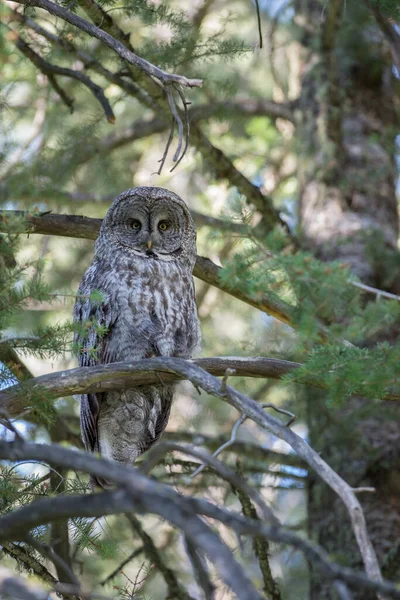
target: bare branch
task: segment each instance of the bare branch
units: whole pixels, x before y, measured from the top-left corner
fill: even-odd
[[[8,412],[9,416],[16,416],[31,406],[34,397],[43,395],[48,399],[77,394],[82,394],[90,392],[101,392],[118,389],[126,389],[141,385],[157,384],[159,381],[156,372],[162,373],[163,382],[168,383],[185,378],[185,374],[181,375],[174,368],[178,365],[197,366],[203,368],[214,375],[224,375],[227,367],[235,365],[236,376],[263,377],[269,377],[278,378],[294,369],[298,368],[301,364],[276,359],[231,357],[203,358],[192,361],[185,361],[181,359],[171,359],[159,357],[140,361],[122,362],[73,369],[65,371],[50,373],[10,387],[0,391],[0,407]]]
[[[54,84],[54,76],[57,75],[68,77],[77,80],[86,86],[90,90],[101,105],[103,109],[108,122],[115,123],[115,116],[102,88],[97,85],[85,74],[75,70],[54,65],[46,61],[30,47],[22,37],[18,35],[16,31],[11,30],[15,39],[14,43],[19,50],[44,74],[48,77],[50,81]],[[64,91],[61,95],[60,88],[57,84],[57,92],[62,96],[63,100],[68,99],[67,105],[72,109],[73,107],[73,101],[67,97]]]
[[[289,531],[260,521],[256,522],[230,512],[204,500],[181,496],[170,487],[156,482],[143,476],[135,469],[100,459],[86,453],[71,450],[55,445],[27,444],[0,441],[0,458],[11,460],[32,460],[45,461],[54,465],[84,471],[98,477],[105,477],[122,487],[114,491],[108,491],[92,495],[45,498],[0,518],[0,539],[8,539],[26,534],[27,530],[56,519],[76,516],[90,517],[131,512],[158,514],[182,530],[202,551],[206,552],[229,587],[242,599],[256,598],[260,600],[260,596],[249,589],[247,579],[243,580],[243,572],[240,566],[232,559],[232,555],[207,526],[193,515],[197,513],[216,519],[234,529],[237,533],[255,536],[266,536],[269,540],[292,545],[300,550],[330,579],[343,581],[355,588],[381,592],[392,598],[400,599],[400,591],[397,586],[388,582],[372,581],[356,571],[330,562],[325,552],[319,547]]]

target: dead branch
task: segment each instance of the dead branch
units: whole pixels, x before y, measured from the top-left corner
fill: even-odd
[[[14,385],[0,391],[0,406],[2,410],[6,410],[10,416],[16,416],[31,407],[35,398],[44,395],[48,399],[91,392],[101,392],[118,389],[126,389],[141,385],[155,384],[159,383],[157,372],[162,373],[163,382],[168,383],[185,378],[185,374],[181,375],[174,367],[179,364],[202,368],[216,376],[225,374],[226,368],[235,365],[236,376],[263,377],[269,377],[278,378],[294,369],[298,368],[301,364],[282,360],[263,358],[250,358],[230,357],[203,358],[192,361],[185,361],[181,359],[160,358],[138,361],[120,362],[89,367],[84,367],[43,375],[19,384]]]
[[[41,395],[45,393],[47,398],[55,396],[55,392],[60,395],[68,389],[68,393],[84,393],[110,389],[122,389],[127,386],[127,375],[133,372],[152,373],[154,378],[154,371],[163,372],[163,381],[169,381],[168,374],[173,373],[179,377],[189,379],[194,385],[227,402],[256,423],[288,443],[291,447],[336,493],[342,500],[348,510],[359,548],[369,577],[376,581],[381,579],[379,567],[374,550],[368,537],[365,520],[360,503],[351,487],[297,434],[274,417],[266,413],[258,403],[228,385],[224,386],[218,379],[198,366],[203,359],[199,359],[196,363],[176,358],[161,357],[126,363],[124,371],[118,370],[118,363],[88,367],[60,373],[43,376],[27,382],[24,386],[18,385],[0,393],[0,400],[11,415],[11,409],[16,407],[23,408],[29,399],[34,400],[35,394]],[[235,362],[248,364],[249,359],[239,360]],[[69,381],[69,388],[65,387],[65,380]],[[43,378],[47,378],[45,388],[43,384]],[[225,363],[223,373],[229,367]],[[256,363],[264,359],[257,359]],[[235,367],[236,372],[240,371]]]
[[[204,500],[182,496],[169,487],[142,476],[136,469],[107,461],[79,451],[70,450],[56,445],[27,444],[0,441],[0,458],[15,461],[26,459],[44,461],[54,465],[86,472],[99,477],[104,477],[120,486],[118,490],[89,495],[45,498],[0,518],[0,539],[10,539],[25,535],[27,530],[60,518],[77,517],[92,517],[131,512],[142,514],[149,513],[158,514],[177,527],[207,554],[228,586],[242,599],[260,599],[227,548],[196,514],[201,514],[220,521],[240,534],[248,534],[252,536],[264,536],[273,541],[292,545],[300,550],[332,581],[340,580],[353,587],[382,593],[391,598],[400,599],[400,591],[397,586],[388,582],[374,581],[351,569],[332,563],[320,547],[284,529],[237,515]]]

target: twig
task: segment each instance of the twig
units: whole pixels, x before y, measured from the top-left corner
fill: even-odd
[[[382,297],[395,300],[400,301],[400,296],[381,290],[367,285],[360,282],[349,279],[348,283],[356,287],[365,291],[373,294],[377,296],[377,301]]]
[[[237,434],[240,427],[245,421],[247,418],[247,414],[242,414],[238,420],[235,423],[232,429],[231,435],[229,439],[213,452],[212,456],[216,458],[224,450],[229,447],[233,445],[237,439]],[[286,427],[288,427],[295,421],[296,417],[294,414],[289,411],[279,408],[273,404],[270,403],[266,404],[261,404],[262,408],[272,408],[278,412],[284,414],[288,415],[292,418],[286,423]],[[202,472],[205,468],[207,464],[203,464],[196,469],[188,478],[192,479]],[[228,369],[227,370],[222,381],[221,390],[222,388],[223,393],[226,393],[226,382],[227,372],[230,370]],[[230,371],[232,372],[228,375],[232,375],[236,373],[235,369]]]
[[[220,446],[217,450],[212,453],[212,456],[216,458],[220,454],[227,448],[231,446],[236,440],[237,433],[240,427],[245,421],[248,415],[242,414],[238,420],[235,423],[232,429],[230,439]],[[188,478],[193,479],[205,469],[206,465],[207,464],[203,464],[198,467]]]
[[[123,568],[132,560],[133,560],[138,556],[144,551],[144,546],[140,546],[140,547],[136,549],[120,564],[105,578],[100,582],[100,586],[104,586],[118,575]]]
[[[174,88],[177,92],[180,97],[184,109],[185,129],[185,144],[182,152],[180,157],[177,156],[176,163],[170,170],[172,173],[179,164],[185,155],[187,151],[189,145],[190,129],[190,123],[187,106],[191,103],[187,102],[180,87],[174,84]],[[178,153],[178,148],[176,153]]]
[[[352,489],[355,494],[362,493],[375,493],[376,491],[377,490],[373,487],[355,487],[357,488],[352,488]]]
[[[159,162],[160,162],[160,165],[157,174],[160,175],[164,166],[166,159],[168,155],[169,149],[173,138],[175,126],[175,121],[176,120],[172,119],[171,124],[169,135],[164,151],[163,155]]]
[[[151,563],[155,565],[158,570],[164,578],[168,588],[168,598],[179,600],[194,600],[179,583],[174,572],[165,564],[163,559],[152,539],[144,530],[139,520],[131,513],[127,513],[126,515],[134,531],[141,539],[143,543],[143,547],[144,551]]]
[[[255,0],[256,11],[259,39],[259,46],[261,50],[263,47],[262,29],[261,24],[261,17],[260,13],[259,0]]]

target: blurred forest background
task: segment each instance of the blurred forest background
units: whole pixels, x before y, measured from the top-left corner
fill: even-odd
[[[60,0],[59,6],[92,22],[165,71],[203,80],[202,87],[172,89],[186,135],[187,126],[181,98],[186,99],[190,129],[188,150],[172,171],[178,139],[177,126],[161,174],[157,173],[164,154],[173,117],[163,88],[93,37],[38,6],[3,0],[0,6],[0,109],[1,286],[0,349],[2,388],[29,377],[74,368],[78,362],[71,351],[71,317],[76,289],[93,256],[93,233],[63,236],[37,225],[43,213],[80,215],[101,220],[115,196],[137,185],[163,186],[179,194],[192,209],[198,232],[198,253],[224,268],[210,281],[199,264],[196,290],[203,337],[201,356],[267,357],[301,362],[304,366],[279,378],[234,378],[231,385],[262,403],[272,403],[296,414],[293,427],[351,486],[376,489],[358,494],[383,575],[400,582],[400,426],[399,397],[400,267],[397,188],[399,164],[400,10],[397,0],[258,0],[147,1],[143,0]],[[69,541],[63,522],[55,532],[45,525],[32,531],[34,538],[55,545],[85,585],[109,598],[201,598],[179,531],[152,514],[130,525],[123,516],[69,520]],[[363,566],[347,513],[340,499],[287,444],[248,419],[237,432],[237,441],[219,457],[256,487],[287,529],[322,545],[334,562],[361,570]],[[268,591],[265,571],[251,541],[218,524],[221,535],[264,598],[298,600],[346,597],[376,598],[375,592],[355,588],[345,597],[296,548],[272,542],[267,549],[275,587]],[[164,439],[190,443],[212,451],[228,439],[240,414],[229,405],[182,382]],[[49,472],[46,464],[4,461],[0,478],[0,506],[4,515],[45,495],[89,493],[88,476],[72,471]],[[11,414],[15,428],[27,440],[79,447],[79,404],[70,396],[35,406],[27,416]],[[240,494],[208,468],[192,480],[181,477],[194,472],[196,459],[170,452],[152,474],[184,494],[198,495],[240,513],[244,507]],[[13,570],[27,572],[52,585],[37,566],[61,579],[32,543],[2,539],[1,562]],[[235,598],[233,592],[212,572],[216,600]],[[158,561],[159,556],[179,580],[177,596],[171,595],[171,583]],[[143,527],[159,551],[149,554]],[[2,439],[11,441],[13,434],[4,426]]]

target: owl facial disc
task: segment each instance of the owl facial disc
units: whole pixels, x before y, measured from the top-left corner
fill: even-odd
[[[161,188],[140,187],[128,190],[119,196],[111,206],[103,222],[100,235],[105,235],[115,243],[136,255],[148,260],[174,261],[185,255],[192,254],[195,249],[196,232],[192,218],[184,201],[172,192]]]

